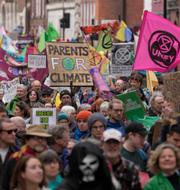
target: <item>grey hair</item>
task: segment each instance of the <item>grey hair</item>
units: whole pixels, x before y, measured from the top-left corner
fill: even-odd
[[[28,87],[23,84],[19,84],[18,83],[17,88],[21,88],[22,89],[27,90]]]
[[[24,126],[26,129],[26,124],[25,120],[21,117],[19,116],[14,117],[10,118],[10,119],[18,128],[19,124]]]
[[[156,98],[157,97],[164,97],[161,91],[155,91],[151,97],[149,101],[149,102],[150,107]]]
[[[86,110],[91,109],[91,105],[87,103],[83,103],[85,104],[81,104],[78,109],[78,110],[83,111],[81,110]]]
[[[108,101],[104,101],[100,106],[100,111],[106,109],[108,110],[109,108],[109,102]]]

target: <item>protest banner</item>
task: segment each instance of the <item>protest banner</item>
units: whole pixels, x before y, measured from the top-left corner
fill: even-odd
[[[110,22],[98,25],[92,26],[85,26],[81,27],[82,32],[86,35],[89,34],[94,34],[104,30],[107,30],[107,28],[111,28],[114,32],[114,30],[117,31],[119,27],[120,24],[119,21],[112,21],[114,22]]]
[[[112,74],[117,74],[123,76],[130,76],[132,69],[133,60],[134,56],[134,43],[113,43],[112,52],[112,62],[110,67],[111,73]]]
[[[137,94],[136,91],[132,91],[130,92],[129,92],[118,95],[117,96],[124,104],[124,111],[125,115],[127,118],[128,119],[134,121],[138,119],[139,118],[144,118],[145,113],[145,109],[142,102],[140,98]]]
[[[90,69],[90,73],[92,77],[94,82],[94,86],[98,89],[98,92],[99,96],[103,98],[104,99],[110,99],[112,96],[111,92],[110,94],[110,89],[100,73],[99,72],[98,68],[96,67]]]
[[[172,103],[173,103],[176,112],[180,112],[180,89],[179,91],[180,87],[180,71],[176,72],[174,72],[166,74],[163,76],[164,86],[164,93],[165,99]]]
[[[87,44],[81,43],[46,43],[46,47],[48,59],[48,64],[50,79],[50,86],[56,86],[54,87],[63,86],[70,86],[71,81],[73,84],[73,86],[92,86],[92,80],[91,76],[89,72],[90,67],[89,64],[89,50]]]
[[[33,55],[29,54],[28,57],[28,67],[31,68],[46,68],[46,55],[36,55],[38,54],[34,55],[36,54]]]
[[[26,36],[20,36],[19,35],[18,40],[16,44],[17,48],[21,51],[28,45],[33,45],[34,43],[34,37],[29,35],[24,35]]]
[[[0,86],[0,88],[2,88],[4,92],[3,101],[4,103],[8,103],[15,97],[17,89],[17,87],[20,82],[19,83],[19,78],[16,78],[10,81],[3,81]]]
[[[52,125],[56,125],[56,108],[32,108],[32,124],[42,124],[46,126],[49,126],[50,124]]]

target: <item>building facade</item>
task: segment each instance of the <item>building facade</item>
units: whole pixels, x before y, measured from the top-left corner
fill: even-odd
[[[0,3],[0,25],[3,25],[7,31],[11,31],[16,28],[18,19],[17,12],[18,8],[17,7],[17,1],[13,0],[1,0]]]
[[[39,27],[40,26],[44,28],[48,27],[47,26],[47,14],[46,7],[47,1],[45,0],[30,0],[30,8],[29,6],[27,10],[28,14],[29,21],[30,23],[26,26],[28,27],[30,32],[32,35],[36,35]]]
[[[180,25],[180,0],[113,0],[0,0],[0,25],[4,25],[7,31],[12,31],[18,27],[23,28],[23,32],[36,34],[37,32],[38,26],[47,27],[48,22],[52,22],[56,28],[60,33],[62,37],[66,38],[70,38],[80,35],[80,26],[94,25],[102,23],[105,21],[118,20],[124,20],[130,28],[139,27],[141,22],[143,11],[146,7],[146,3],[150,9],[157,14],[164,16],[164,2],[166,2],[166,14],[167,18],[177,25]],[[66,27],[63,27],[62,20],[64,17],[66,21]]]

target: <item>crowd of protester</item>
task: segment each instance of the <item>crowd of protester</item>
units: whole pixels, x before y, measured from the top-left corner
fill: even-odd
[[[115,82],[110,85],[112,95],[112,99],[104,99],[98,95],[98,89],[95,90],[88,87],[82,87],[73,92],[65,89],[59,92],[60,104],[55,104],[53,94],[53,89],[43,85],[40,81],[34,80],[29,86],[22,84],[18,84],[16,95],[7,105],[2,101],[3,95],[2,88],[0,92],[0,190],[93,190],[176,190],[180,190],[180,115],[175,112],[174,105],[166,100],[163,94],[163,83],[155,88],[153,92],[149,92],[145,87],[144,82],[144,77],[140,74],[135,72],[128,78],[117,78]],[[124,112],[125,111],[124,104],[121,100],[117,98],[117,95],[132,91],[135,90],[142,101],[145,108],[147,116],[155,116],[159,118],[149,129],[143,124],[136,121],[131,121],[126,118]],[[32,108],[41,108],[39,107],[56,108],[57,114],[57,118],[56,125],[45,129],[43,125],[36,125],[32,124]]]

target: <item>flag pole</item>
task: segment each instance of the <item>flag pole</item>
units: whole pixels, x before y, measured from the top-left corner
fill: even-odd
[[[164,0],[163,10],[163,14],[164,18],[167,18],[167,0]]]

